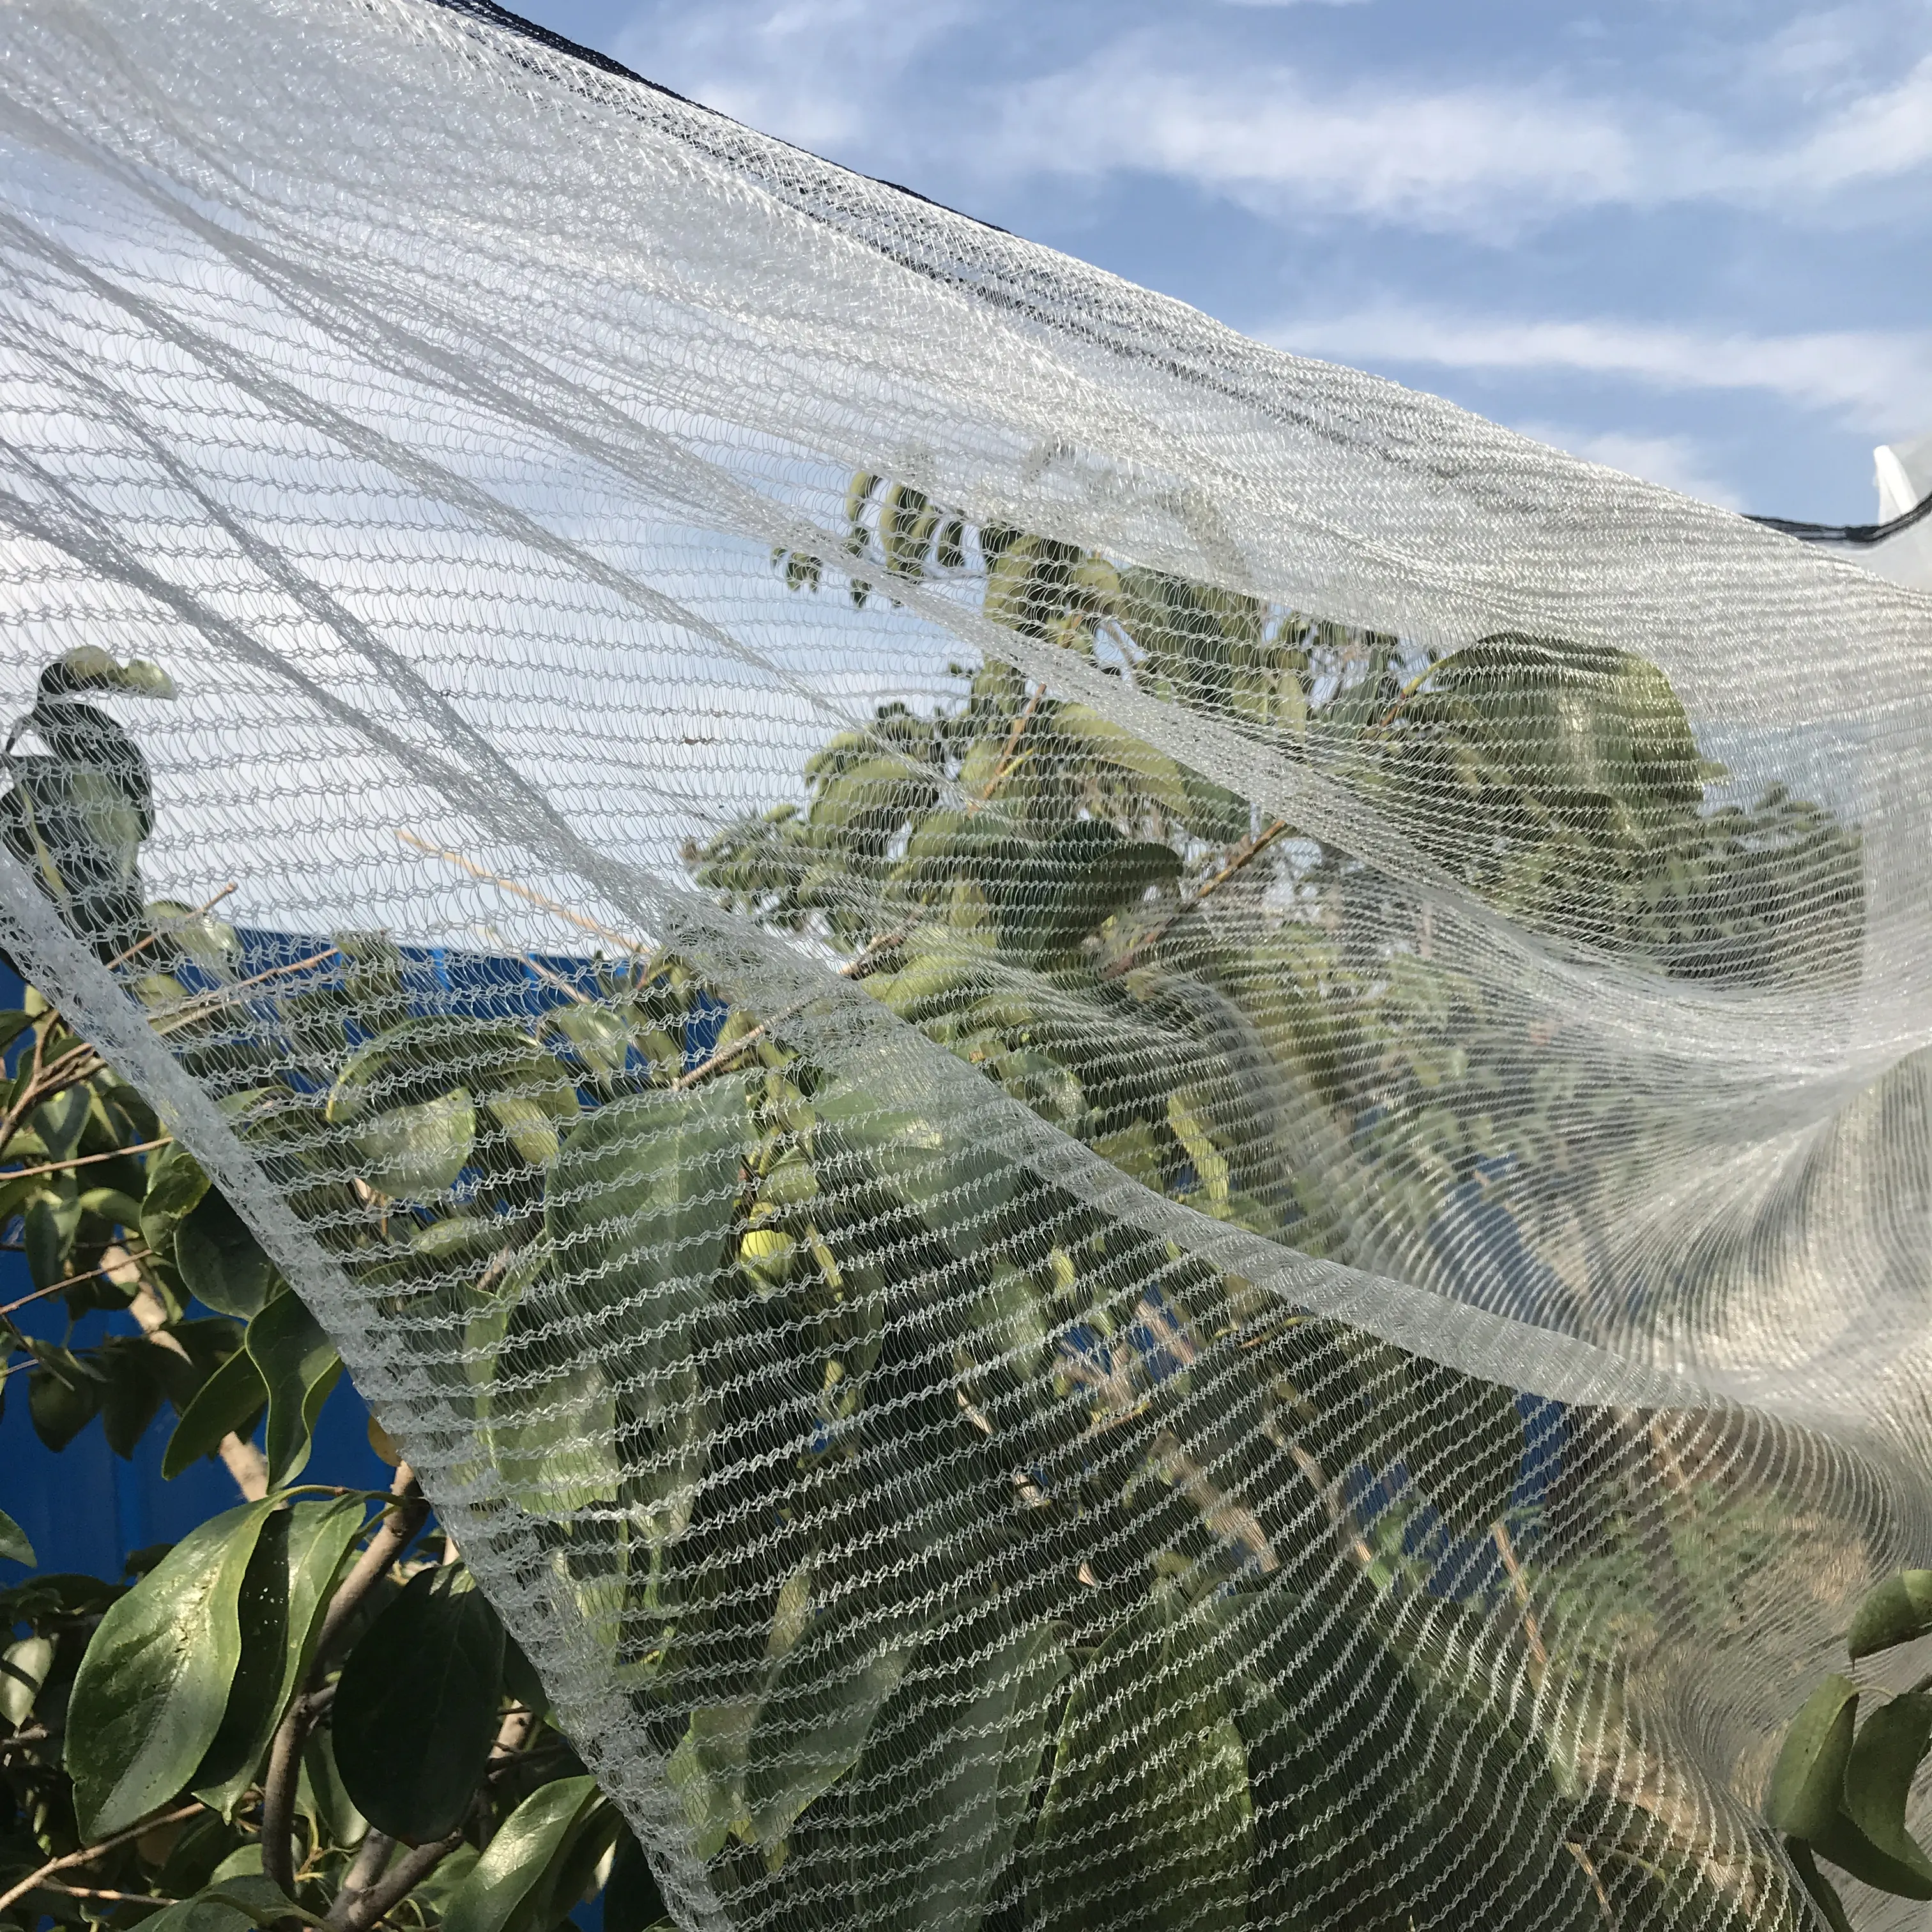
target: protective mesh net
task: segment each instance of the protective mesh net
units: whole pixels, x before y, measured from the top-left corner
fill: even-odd
[[[9,715],[21,714],[0,939],[154,1097],[325,1322],[694,1927],[1781,1928],[1817,1922],[1756,1806],[1784,1724],[1871,1580],[1928,1549],[1928,604],[1745,521],[1565,458],[1392,384],[1264,350],[1174,303],[827,165],[460,8],[314,0],[16,0],[0,18],[0,528]],[[172,678],[172,706],[88,697],[136,657]],[[1849,1887],[1859,1923],[1904,1924],[1918,1909]]]

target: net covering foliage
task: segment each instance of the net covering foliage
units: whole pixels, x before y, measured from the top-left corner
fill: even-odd
[[[694,1928],[1774,1928],[1821,1922],[1757,1807],[1786,1723],[1874,1580],[1927,1554],[1932,604],[1739,519],[1564,457],[1393,384],[1264,350],[1175,304],[823,163],[466,10],[403,0],[15,0],[0,22],[0,596],[14,754],[0,939],[154,1096],[326,1325]],[[173,682],[166,706],[88,694],[136,658]],[[1904,1924],[1919,1908],[1847,1886],[1858,1923]],[[182,914],[233,884],[222,912],[279,951]]]

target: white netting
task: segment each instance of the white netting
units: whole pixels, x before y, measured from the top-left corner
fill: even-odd
[[[1870,1581],[1932,1549],[1928,1472],[1932,603],[1732,516],[1564,457],[1392,384],[1264,350],[1180,306],[805,156],[458,8],[350,0],[18,1],[0,16],[0,571],[10,716],[28,710],[45,665],[88,646],[165,668],[179,700],[120,712],[153,773],[153,831],[84,891],[56,833],[0,863],[0,940],[165,1107],[323,1319],[694,1927],[1798,1928],[1815,1922],[1756,1804],[1780,1732]],[[127,951],[143,895],[199,904],[225,886],[248,944]],[[40,686],[39,739],[84,778],[88,718]],[[75,780],[62,798],[95,826],[125,805]],[[1906,1924],[1916,1909],[1853,1888],[1861,1924]]]

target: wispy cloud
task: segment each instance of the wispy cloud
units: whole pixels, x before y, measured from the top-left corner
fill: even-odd
[[[1370,83],[1320,88],[1288,68],[1217,67],[1179,57],[1176,49],[1144,33],[1120,39],[1076,67],[1022,86],[1008,108],[997,165],[1016,172],[1094,176],[1129,170],[1176,176],[1265,209],[1358,213],[1442,227],[1517,226],[1526,211],[1637,198],[1654,165],[1653,146],[1612,112],[1548,88],[1468,87],[1426,90]],[[1679,151],[1694,144],[1695,129],[1678,134]]]
[[[1288,64],[1260,64],[1150,30],[1120,36],[1076,64],[1022,84],[1010,97],[995,164],[1010,171],[1088,176],[1138,171],[1179,178],[1270,214],[1343,214],[1502,236],[1552,212],[1613,205],[1647,208],[1704,201],[1786,208],[1818,202],[1847,186],[1916,173],[1932,163],[1932,57],[1886,87],[1846,92],[1799,116],[1782,115],[1782,138],[1749,137],[1740,122],[1646,94],[1587,94],[1556,78],[1501,84],[1423,86],[1398,76],[1357,77],[1339,86]]]
[[[889,152],[914,145],[911,101],[898,82],[922,53],[968,27],[986,10],[980,0],[923,0],[920,5],[878,7],[873,0],[710,0],[702,6],[664,2],[647,10],[616,41],[618,57],[746,124],[813,149]]]
[[[1829,412],[1858,430],[1893,434],[1932,416],[1932,331],[1838,331],[1770,335],[1613,320],[1524,320],[1442,313],[1419,308],[1386,307],[1328,316],[1304,316],[1283,322],[1267,332],[1267,338],[1287,349],[1347,362],[1496,371],[1561,371],[1618,378],[1660,390],[1763,390],[1807,408]]]

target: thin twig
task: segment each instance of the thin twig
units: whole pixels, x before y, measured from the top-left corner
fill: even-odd
[[[1123,952],[1103,969],[1102,977],[1114,978],[1126,972],[1136,957],[1163,939],[1178,923],[1198,909],[1204,900],[1241,870],[1289,828],[1286,820],[1278,820],[1246,842],[1226,866],[1172,914],[1135,938]]]
[[[1007,773],[1021,739],[1046,694],[1047,686],[1043,681],[1033,692],[1024,706],[1019,712],[1004,743],[994,772],[976,798],[968,805],[966,816],[971,818],[989,800],[994,790]]]
[[[0,1317],[8,1316],[20,1308],[84,1282],[108,1271],[110,1268],[152,1258],[152,1250],[143,1249],[138,1250],[120,1250],[120,1261],[110,1262],[107,1256],[114,1250],[104,1251],[101,1262],[94,1268],[35,1291],[8,1304],[0,1305]]]
[[[494,884],[592,935],[604,939],[637,957],[649,957],[650,949],[568,908],[522,884],[490,872],[460,853],[434,846],[406,830],[397,833],[401,842],[423,853],[452,862],[481,880]]]
[[[157,942],[164,936],[164,929],[158,928],[142,939],[106,962],[110,968],[124,963]],[[205,915],[222,901],[238,890],[238,884],[232,883],[194,910],[193,916],[199,917]]]
[[[704,1062],[670,1083],[669,1091],[684,1091],[736,1059],[784,1022],[808,1006],[819,995],[814,994],[796,1002],[753,1028],[735,1041],[718,1050]],[[883,956],[904,941],[912,929],[910,925],[869,940],[857,955],[836,969],[838,976],[855,982],[869,976]]]
[[[1500,1518],[1492,1525],[1492,1534],[1516,1599],[1525,1637],[1533,1660],[1533,1678],[1539,1688],[1550,1661],[1532,1606],[1529,1590],[1504,1522]]]
[[[151,1141],[129,1145],[99,1154],[48,1162],[35,1167],[12,1170],[0,1169],[0,1182],[65,1172],[73,1168],[97,1164],[128,1155],[149,1151],[172,1144],[172,1136],[164,1136]]]
[[[0,1895],[0,1911],[3,1911],[34,1890],[52,1874],[87,1864],[96,1858],[156,1828],[184,1821],[201,1813],[206,1808],[197,1801],[161,1816],[146,1819],[98,1843],[52,1859]]]
[[[116,1902],[124,1902],[165,1906],[182,1902],[157,1894],[133,1893],[115,1890],[70,1886],[56,1880],[48,1882],[44,1888],[65,1896]]]
[[[321,952],[290,964],[270,969],[192,999],[152,1022],[152,1030],[158,1034],[215,1010],[248,989],[266,982],[300,971],[335,956],[340,950],[332,945]]]
[[[434,846],[405,831],[397,834],[402,842],[428,855],[446,860],[480,880],[490,883],[640,958],[650,956],[648,949],[514,880],[488,872],[460,854]],[[711,1055],[706,1060],[670,1083],[670,1091],[683,1091],[737,1059],[781,1024],[812,1004],[814,994],[787,1007]],[[864,978],[876,967],[879,957],[904,940],[912,928],[908,926],[868,941],[857,955],[836,969],[838,976],[852,981]]]
[[[344,1925],[362,1898],[381,1877],[394,1850],[396,1840],[390,1835],[374,1827],[369,1828],[326,1916],[325,1924],[332,1929]]]

